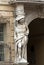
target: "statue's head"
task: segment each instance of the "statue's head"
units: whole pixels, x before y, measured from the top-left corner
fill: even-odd
[[[18,16],[17,18],[16,16],[16,20],[19,24],[23,24],[25,21],[25,16]]]
[[[18,21],[22,19],[25,19],[25,16],[23,15],[19,15],[16,17],[16,21]]]
[[[24,22],[25,18],[24,6],[25,5],[19,4],[16,6],[16,17],[17,15],[16,20],[17,22],[22,23]]]

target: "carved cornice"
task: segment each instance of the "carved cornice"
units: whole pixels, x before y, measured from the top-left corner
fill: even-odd
[[[7,23],[11,21],[9,19],[5,17],[0,14],[0,23]]]
[[[9,2],[10,4],[21,3],[26,3],[37,4],[44,4],[44,0],[10,0]]]
[[[18,3],[27,3],[38,4],[44,4],[44,0],[0,0],[0,4],[4,5],[8,5]]]

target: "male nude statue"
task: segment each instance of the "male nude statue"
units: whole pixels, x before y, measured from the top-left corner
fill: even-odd
[[[15,38],[16,50],[16,58],[20,59],[18,60],[20,61],[23,57],[25,60],[25,51],[28,39],[29,30],[27,25],[25,21],[25,17],[24,16],[20,17],[20,15],[18,19],[17,17],[15,24],[16,22],[15,27]]]

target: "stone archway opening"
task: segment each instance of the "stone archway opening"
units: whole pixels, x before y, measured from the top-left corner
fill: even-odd
[[[29,41],[28,39],[27,50],[27,59],[29,63],[29,65],[44,65],[44,18],[37,18],[33,20],[32,21],[29,25],[29,28],[30,32],[28,37]]]

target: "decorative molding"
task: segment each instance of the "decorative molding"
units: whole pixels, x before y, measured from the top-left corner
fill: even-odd
[[[0,14],[0,23],[6,23],[11,21],[9,19],[5,17]]]

